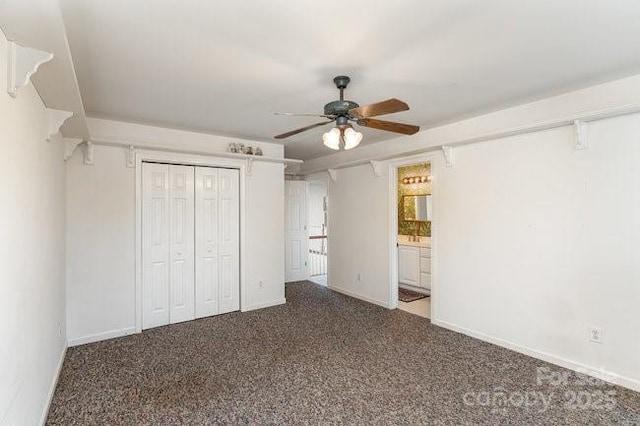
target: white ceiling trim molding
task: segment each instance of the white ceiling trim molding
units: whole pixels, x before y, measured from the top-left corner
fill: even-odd
[[[302,164],[304,160],[282,158],[252,155],[248,154],[234,153],[223,151],[218,152],[205,150],[183,149],[176,147],[172,147],[154,146],[146,143],[140,144],[132,144],[129,142],[106,139],[107,138],[92,138],[86,143],[88,147],[85,152],[90,151],[89,160],[85,155],[85,164],[93,164],[93,145],[125,147],[128,151],[127,167],[130,162],[130,158],[133,156],[135,166],[135,152],[139,149],[145,149],[154,150],[160,152],[170,152],[194,155],[203,155],[213,157],[228,158],[245,160],[247,176],[251,174],[251,167],[254,161],[274,163],[280,163],[286,165]]]
[[[337,182],[337,170],[335,169],[327,169],[327,174],[328,172],[329,176],[333,182]]]
[[[47,141],[51,141],[52,137],[57,134],[64,123],[68,119],[74,115],[74,113],[69,111],[59,110],[47,108],[48,122],[48,129],[46,139]]]
[[[442,150],[442,146],[453,147],[567,126],[576,126],[576,120],[579,124],[581,144],[586,142],[585,123],[629,114],[640,113],[640,75],[626,78],[526,104],[467,119],[446,125],[424,130],[411,137],[402,136],[391,140],[364,146],[360,148],[305,161],[301,173],[306,175],[326,170],[330,168],[336,169],[361,165],[374,161],[381,161],[438,150]],[[576,144],[574,139],[571,144]]]
[[[8,41],[7,58],[7,91],[11,97],[16,98],[19,89],[27,85],[30,81],[31,76],[36,73],[41,65],[53,59],[53,54],[51,53],[28,47],[22,46],[12,41]]]
[[[222,136],[218,135],[164,127],[99,118],[89,117],[87,121],[92,141],[96,142],[101,140],[120,143],[127,146],[132,145],[139,148],[184,150],[211,153],[228,152],[230,144],[234,143],[261,149],[265,157],[277,158],[284,157],[284,147],[280,144]]]
[[[257,161],[261,162],[280,163],[286,166],[299,166],[304,162],[301,160],[284,158],[284,149],[282,145],[264,142],[245,140],[183,130],[166,128],[126,122],[96,118],[87,118],[91,136],[89,140],[92,144],[98,145],[122,147],[126,150],[126,165],[130,167],[135,164],[135,153],[139,150],[152,150],[160,152],[169,152],[244,160],[246,174],[250,176],[253,163]],[[258,147],[264,152],[263,156],[229,152],[229,147],[232,143]]]

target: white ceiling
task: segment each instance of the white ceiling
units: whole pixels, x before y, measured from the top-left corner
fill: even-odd
[[[322,112],[324,104],[338,97],[331,78],[344,73],[353,78],[345,96],[363,105],[396,96],[411,105],[411,111],[380,117],[428,127],[640,72],[640,2],[634,0],[542,0],[535,1],[491,0],[314,1],[268,0],[201,1],[193,0],[60,0],[84,105],[89,115],[273,142],[274,135],[322,120],[308,117],[285,117],[272,115],[275,111]],[[321,144],[322,127],[285,140],[287,157],[310,159],[332,153]],[[394,138],[395,134],[367,129],[363,144]]]

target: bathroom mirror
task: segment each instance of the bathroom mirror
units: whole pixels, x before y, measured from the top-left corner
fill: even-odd
[[[431,195],[424,195],[407,195],[403,196],[402,204],[403,208],[403,217],[405,221],[431,221]]]

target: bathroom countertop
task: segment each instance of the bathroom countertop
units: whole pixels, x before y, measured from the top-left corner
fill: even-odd
[[[422,247],[426,248],[431,247],[431,237],[419,237],[419,241],[411,241],[412,236],[399,235],[397,241],[398,244],[401,245],[417,247]]]

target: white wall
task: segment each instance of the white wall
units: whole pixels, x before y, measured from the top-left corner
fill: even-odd
[[[67,243],[68,247],[67,274],[67,302],[68,336],[71,345],[78,339],[93,336],[99,340],[101,333],[129,334],[135,332],[135,178],[134,169],[126,167],[126,150],[121,148],[94,146],[95,165],[84,165],[82,152],[79,148],[67,163]]]
[[[284,170],[282,164],[257,162],[253,165],[251,175],[247,177],[246,183],[247,187],[247,250],[246,254],[247,292],[247,310],[284,303],[285,299],[284,287],[285,275],[285,233],[284,214],[285,210]]]
[[[69,344],[74,345],[134,333],[135,327],[135,169],[126,167],[126,148],[94,145],[94,165],[83,165],[83,148],[77,149],[68,163],[67,174],[68,196],[68,276],[67,285],[68,327]],[[255,161],[246,182],[246,289],[240,300],[245,300],[245,311],[284,302],[284,173],[282,164]],[[212,153],[226,151],[230,139],[196,133],[101,120],[90,119],[91,132],[105,139],[127,141],[149,147],[157,140],[157,146],[210,151]],[[261,142],[264,151],[274,157],[283,157],[282,146]],[[255,146],[259,143],[244,141]]]
[[[576,369],[603,374],[610,380],[640,390],[640,364],[636,361],[640,348],[640,322],[636,313],[640,302],[640,167],[640,114],[588,123],[589,149],[574,150],[574,129],[566,127],[455,148],[454,167],[445,167],[439,154],[432,162],[434,208],[433,233],[433,323],[441,325]],[[389,189],[388,176],[374,177],[370,165],[338,170],[337,182],[330,185],[330,281],[332,285],[382,304],[388,304]],[[588,341],[588,325],[603,328],[604,343],[596,344]],[[355,282],[356,271],[362,271],[362,282]]]
[[[597,370],[618,375],[630,385],[640,389],[640,323],[637,314],[640,303],[640,265],[637,260],[640,249],[640,114],[589,123],[589,149],[574,151],[572,128],[564,128],[458,148],[454,168],[438,168],[435,174],[437,196],[434,207],[434,224],[436,243],[436,293],[438,321]],[[605,343],[597,344],[588,341],[588,326],[602,327]]]
[[[65,266],[65,192],[63,155],[61,141],[57,137],[50,142],[45,141],[47,125],[46,109],[31,84],[21,89],[16,100],[7,95],[6,54],[7,42],[0,31],[0,143],[2,147],[0,158],[0,197],[2,204],[0,211],[0,277],[0,425],[37,425],[46,411],[66,345],[64,292]]]
[[[389,222],[390,218],[388,205],[389,197],[389,186],[386,174],[376,178],[373,174],[371,167],[367,165],[338,170],[336,182],[330,180],[329,187],[328,266],[328,282],[330,288],[387,307],[389,296]]]

